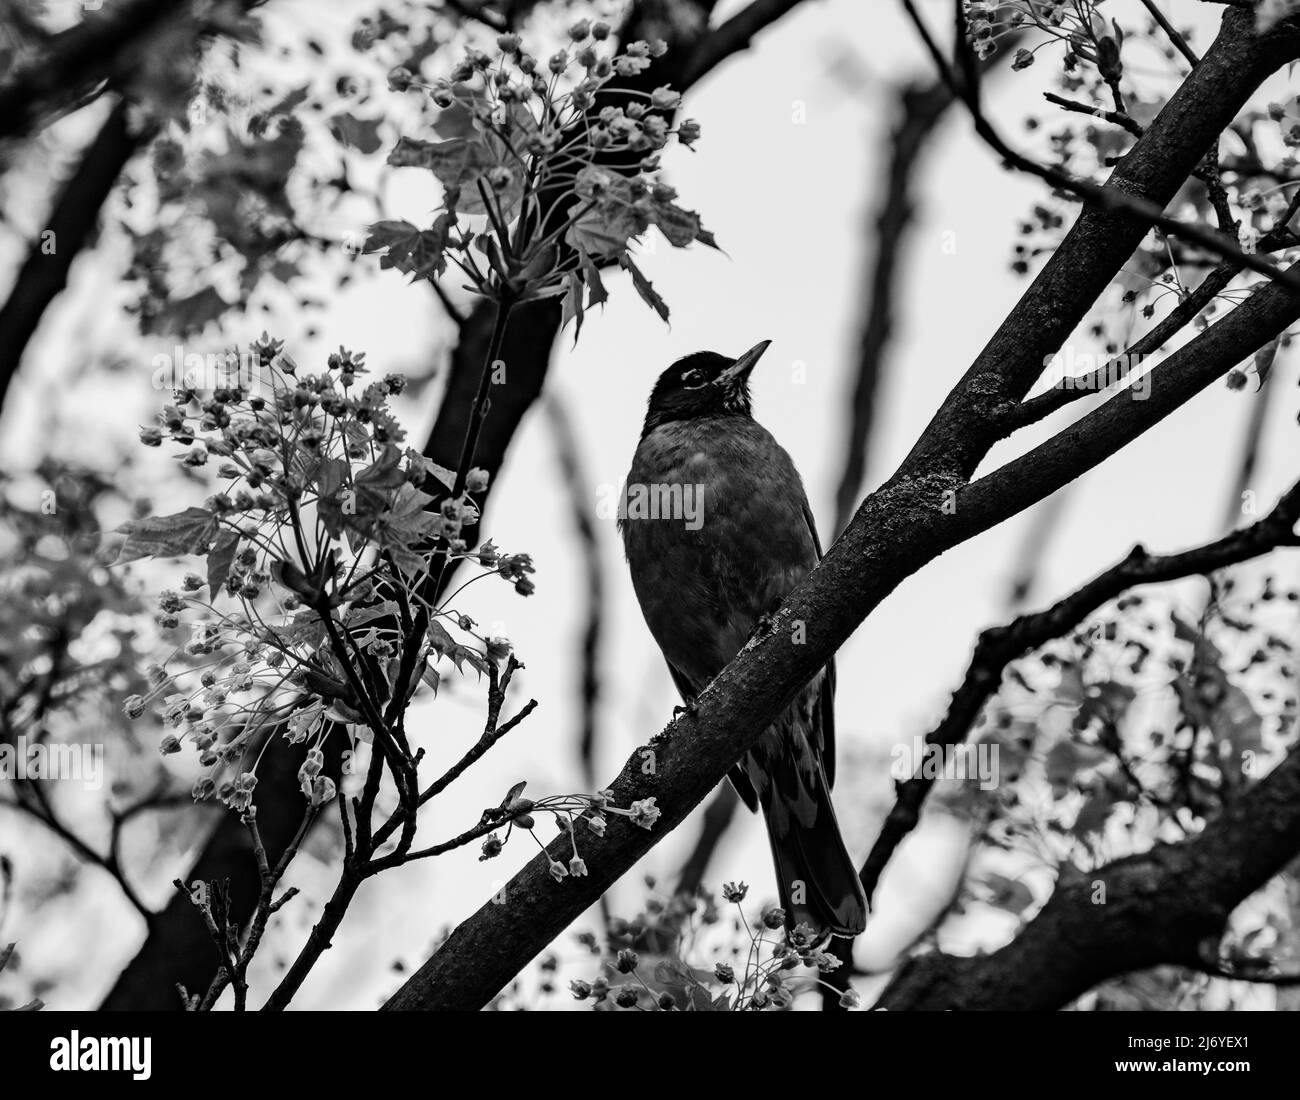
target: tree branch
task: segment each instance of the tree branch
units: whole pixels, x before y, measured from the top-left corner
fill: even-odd
[[[60,190],[47,219],[45,232],[33,243],[6,302],[0,309],[0,402],[6,394],[26,348],[48,306],[65,287],[72,262],[92,240],[101,209],[127,162],[152,137],[152,130],[131,134],[127,123],[128,105],[119,99],[96,136],[87,147],[77,168]]]
[[[894,304],[906,238],[915,213],[913,182],[916,164],[931,134],[955,99],[946,83],[939,81],[928,85],[910,84],[897,91],[898,120],[893,131],[885,183],[885,197],[874,220],[875,253],[867,290],[867,314],[859,337],[856,375],[851,403],[844,465],[836,491],[836,517],[833,530],[837,534],[848,522],[859,499],[866,476],[868,437],[875,417],[876,397],[883,371],[884,358],[894,331]]]
[[[1109,863],[1090,873],[1064,866],[1050,900],[1010,943],[988,955],[956,957],[937,952],[916,957],[902,967],[875,1005],[890,1010],[996,1010],[1041,1011],[1058,1009],[1109,977],[1162,964],[1182,965],[1203,971],[1207,946],[1218,943],[1232,910],[1285,867],[1300,849],[1300,750],[1298,746],[1245,796],[1230,803],[1195,836]]]
[[[685,67],[682,80],[685,85],[692,85],[727,58],[748,48],[754,36],[798,6],[803,0],[751,0],[749,5],[708,33],[696,48]]]
[[[0,87],[0,139],[23,136],[40,123],[44,117],[85,102],[115,82],[131,74],[138,64],[137,52],[145,47],[147,38],[174,18],[190,16],[193,5],[187,0],[129,0],[104,10],[88,11],[84,18],[72,27],[50,37],[38,55],[17,69]],[[265,0],[244,0],[244,8],[256,7]]]
[[[1217,139],[1265,78],[1300,54],[1300,34],[1287,24],[1263,37],[1256,37],[1252,13],[1235,9],[1225,11],[1220,32],[1198,64],[1097,192],[1097,202],[1085,205],[1070,231],[950,395],[907,457],[905,468],[941,468],[960,478],[969,477],[1002,431],[992,420],[1023,399],[1052,355],[1062,346],[1156,221],[1146,214],[1168,204]]]
[[[926,745],[945,747],[963,742],[988,700],[999,690],[1004,669],[1013,661],[1072,630],[1092,613],[1130,588],[1204,574],[1254,558],[1280,547],[1300,546],[1294,527],[1300,518],[1300,481],[1285,494],[1269,514],[1252,525],[1206,545],[1172,555],[1150,556],[1139,544],[1124,559],[1045,610],[1020,616],[1005,626],[985,630],[980,635],[963,682],[955,692],[945,716],[926,738]],[[869,900],[873,895],[882,872],[900,843],[919,821],[920,810],[935,781],[933,775],[922,773],[898,784],[897,798],[862,868],[860,877]]]

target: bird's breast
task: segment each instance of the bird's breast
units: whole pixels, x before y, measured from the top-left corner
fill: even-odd
[[[699,690],[737,653],[757,624],[816,563],[817,553],[802,483],[790,457],[768,432],[749,418],[722,417],[661,424],[640,440],[627,480],[618,516],[633,583],[647,623],[668,660]]]

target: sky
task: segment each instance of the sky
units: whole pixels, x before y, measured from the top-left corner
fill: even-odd
[[[672,149],[665,167],[684,204],[698,211],[724,250],[652,248],[641,265],[673,309],[664,325],[617,274],[607,279],[611,301],[587,320],[578,343],[563,335],[546,385],[576,423],[586,475],[581,495],[594,516],[603,488],[623,482],[655,377],[677,357],[706,348],[735,356],[763,338],[773,343],[753,377],[754,414],[791,453],[804,478],[824,543],[829,543],[855,358],[894,81],[928,70],[912,33],[891,3],[824,0],[805,4],[689,93],[684,110],[704,127],[697,153]],[[869,489],[886,478],[1027,285],[1008,268],[1015,223],[1042,193],[1039,184],[1006,173],[953,111],[923,162],[918,215],[897,289],[898,322],[870,453]],[[539,710],[428,812],[421,825],[433,839],[460,831],[521,778],[533,794],[584,790],[577,757],[577,645],[585,614],[581,560],[547,418],[537,409],[526,420],[492,495],[485,530],[501,548],[533,554],[538,592],[525,601],[491,579],[473,587],[475,617],[511,639],[527,668],[516,678],[516,703],[537,696]],[[841,825],[854,856],[865,856],[888,798],[887,754],[940,718],[980,629],[1008,618],[1007,585],[1034,517],[1027,513],[951,551],[900,586],[840,650],[837,709],[842,779],[836,793]],[[1137,539],[1156,551],[1177,549],[1217,535],[1251,399],[1215,386],[1067,491],[1029,605],[1049,603],[1123,555]],[[154,347],[128,336],[110,308],[114,264],[98,258],[78,264],[28,363],[37,362],[6,411],[0,458],[18,463],[51,429],[66,448],[126,447],[157,397],[139,370],[78,377],[67,401],[79,347],[122,340],[124,356],[137,365]],[[402,979],[391,964],[418,965],[442,926],[469,915],[533,853],[520,839],[495,861],[479,863],[472,848],[374,881],[301,994],[302,1007],[371,1007]],[[597,771],[603,783],[667,721],[678,699],[636,604],[611,518],[597,517],[606,589]],[[281,315],[301,363],[343,344],[394,370],[418,360],[449,330],[434,301],[387,274],[343,293],[307,339],[305,321]],[[946,895],[962,864],[964,825],[937,814],[902,850],[887,874],[858,961],[883,966]],[[124,931],[102,939],[92,958],[58,963],[57,945],[28,921],[28,951],[53,960],[71,1003],[92,1003],[136,948],[139,923],[105,894],[92,902]],[[450,682],[436,703],[418,706],[410,721],[436,762],[454,760],[482,726],[479,688]],[[1290,483],[1296,455],[1296,357],[1285,353],[1277,368],[1283,394],[1267,427],[1256,491],[1266,503]],[[773,896],[767,844],[760,822],[745,815],[732,829],[711,870],[711,882],[745,879],[760,896]],[[615,911],[630,915],[644,898],[641,874],[671,879],[697,832],[688,820],[613,891]],[[1045,76],[1032,71],[1000,77],[989,92],[989,108],[1017,140]],[[432,203],[417,183],[398,183],[389,196],[394,215],[418,220]],[[986,470],[1037,442],[1077,413],[1070,412],[995,448]],[[305,931],[308,906],[295,901],[266,955],[267,964]],[[317,904],[327,883],[323,864],[306,859],[291,879]],[[304,0],[285,0],[266,9],[270,19],[330,18]],[[153,868],[148,896],[164,901],[174,868]],[[411,436],[423,437],[428,411],[412,409]],[[1009,930],[991,923],[979,933],[994,939]],[[1214,15],[1192,4],[1199,27]]]

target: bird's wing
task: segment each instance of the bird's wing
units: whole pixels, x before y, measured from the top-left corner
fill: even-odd
[[[758,793],[740,765],[736,765],[728,772],[728,778],[745,804],[752,813],[758,810]],[[670,662],[666,661],[671,676],[679,692],[685,700],[694,699],[697,692],[684,673]]]
[[[833,657],[825,667],[825,674],[820,688],[817,709],[818,727],[821,733],[821,744],[814,747],[820,750],[821,761],[828,785],[834,788],[836,760],[834,698],[836,683],[836,671]],[[823,558],[823,552],[810,506],[805,496],[802,507],[804,517],[810,533],[818,562]]]

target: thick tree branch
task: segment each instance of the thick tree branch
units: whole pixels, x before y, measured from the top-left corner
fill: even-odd
[[[894,1010],[1051,1010],[1060,1008],[1108,978],[1165,963],[1203,969],[1209,948],[1218,944],[1231,911],[1287,865],[1300,849],[1300,748],[1294,748],[1271,773],[1223,809],[1197,836],[1112,862],[1092,872],[1064,867],[1051,897],[1033,920],[1007,945],[985,956],[955,957],[937,952],[916,957],[903,967],[880,997],[876,1007]]]
[[[51,37],[39,55],[23,65],[0,85],[0,138],[23,136],[49,115],[78,102],[111,79],[125,75],[130,70],[133,52],[144,40],[178,12],[188,9],[188,0],[131,0],[96,11],[89,11],[75,26]]]
[[[79,165],[60,190],[42,233],[32,245],[27,258],[18,273],[8,299],[0,309],[0,402],[7,392],[28,343],[50,303],[64,289],[72,262],[92,240],[102,207],[127,162],[152,135],[152,130],[133,134],[127,123],[128,105],[120,100],[84,153]]]

